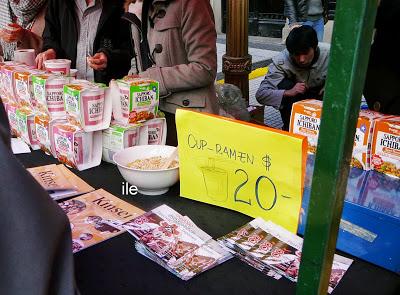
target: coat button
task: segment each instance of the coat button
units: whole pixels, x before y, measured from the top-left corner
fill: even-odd
[[[182,101],[183,106],[187,107],[188,106],[190,105],[190,101],[186,99]]]
[[[381,105],[379,101],[375,101],[373,105],[374,112],[375,111],[380,111],[381,107]]]

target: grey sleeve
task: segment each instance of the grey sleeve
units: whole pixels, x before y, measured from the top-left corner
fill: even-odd
[[[285,90],[278,90],[278,84],[284,79],[285,75],[281,69],[276,67],[273,63],[271,63],[267,74],[264,79],[261,83],[256,93],[256,98],[259,103],[265,105],[272,106],[278,108],[280,107],[283,95]]]

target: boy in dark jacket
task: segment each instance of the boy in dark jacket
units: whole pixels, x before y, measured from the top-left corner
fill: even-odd
[[[78,69],[78,78],[93,80],[97,82],[107,83],[113,78],[120,78],[128,73],[133,52],[129,26],[121,17],[124,11],[122,0],[49,0],[45,21],[46,21],[45,29],[43,33],[43,52],[39,54],[36,60],[38,68],[43,68],[45,60],[57,58],[65,58],[72,60],[71,67]]]

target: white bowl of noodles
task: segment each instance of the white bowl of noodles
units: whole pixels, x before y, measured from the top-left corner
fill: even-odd
[[[160,169],[160,168],[168,157],[173,153],[176,147],[163,145],[142,145],[126,148],[114,154],[113,159],[123,177],[129,184],[134,185],[138,188],[139,193],[146,195],[160,195],[166,193],[179,179],[179,163],[177,157],[167,169]]]

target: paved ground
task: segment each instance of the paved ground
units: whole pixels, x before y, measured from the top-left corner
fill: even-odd
[[[249,36],[249,53],[252,57],[253,70],[258,68],[267,66],[271,62],[271,58],[284,49],[284,46],[279,38],[255,37]],[[264,118],[264,123],[269,126],[276,128],[282,128],[282,123],[279,111],[271,107],[265,107]],[[226,49],[226,40],[225,35],[218,35],[217,42],[218,68],[217,80],[223,79],[222,66],[222,57],[225,53]],[[249,105],[259,105],[255,98],[255,94],[260,84],[264,77],[259,77],[249,81]]]

